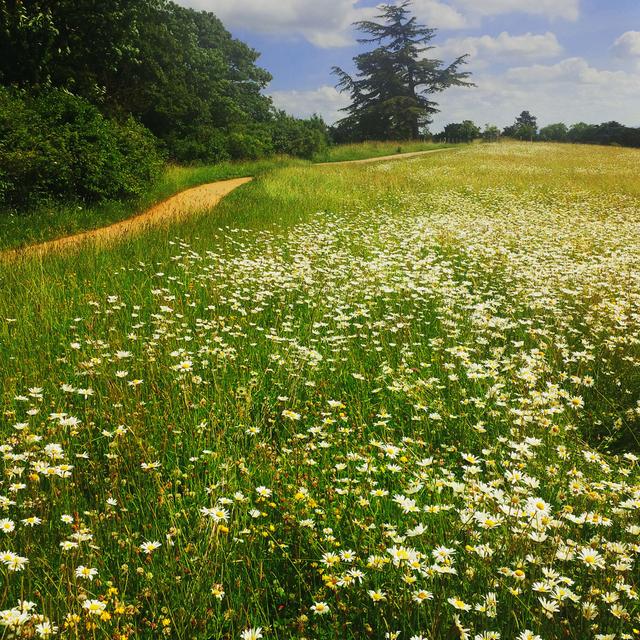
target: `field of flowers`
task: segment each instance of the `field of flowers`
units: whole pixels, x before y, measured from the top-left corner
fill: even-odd
[[[151,231],[128,246],[0,265],[1,438],[0,521],[0,637],[99,639],[362,638],[509,640],[620,640],[640,637],[640,192],[638,151],[539,144],[480,145],[424,158],[352,167],[292,167],[263,176],[228,199],[216,212],[162,232]]]

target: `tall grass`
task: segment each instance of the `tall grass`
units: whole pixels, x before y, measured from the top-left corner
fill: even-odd
[[[456,146],[449,144],[407,140],[409,141],[369,141],[361,143],[343,144],[328,147],[325,152],[314,155],[314,162],[335,162],[359,160],[398,154],[434,150],[444,148],[450,148]]]

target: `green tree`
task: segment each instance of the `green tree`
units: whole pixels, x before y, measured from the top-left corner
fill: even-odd
[[[495,142],[499,140],[501,134],[499,129],[496,125],[492,125],[487,123],[482,133],[482,137],[485,142]]]
[[[472,120],[466,120],[461,123],[451,123],[446,125],[443,131],[438,137],[440,139],[449,142],[457,142],[469,143],[481,136],[481,130]]]
[[[274,153],[291,155],[310,159],[316,154],[326,149],[328,137],[327,127],[323,119],[317,115],[305,120],[292,117],[281,110],[275,110],[274,115],[272,141]]]
[[[271,79],[269,73],[257,65],[258,52],[232,37],[214,14],[185,8],[167,0],[0,0],[0,84],[24,87],[35,93],[61,88],[88,99],[110,118],[123,121],[131,114],[162,140],[175,160],[220,160],[249,149],[251,155],[266,153],[270,150],[273,114],[271,99],[261,93]]]
[[[568,134],[569,141],[573,143],[586,143],[592,140],[595,134],[597,127],[596,125],[592,125],[582,122],[573,124],[569,129]]]
[[[528,111],[525,110],[517,117],[513,125],[506,127],[503,132],[504,136],[514,137],[521,140],[528,140],[533,141],[537,135],[538,130],[537,123],[537,118]]]
[[[553,123],[541,128],[539,134],[540,139],[544,141],[551,141],[562,142],[567,140],[568,134],[568,127],[563,123]]]
[[[419,24],[414,16],[410,15],[411,0],[406,0],[398,5],[385,4],[381,6],[380,22],[362,21],[355,23],[356,28],[370,37],[359,38],[359,43],[379,45],[372,50],[358,55],[354,58],[357,74],[353,77],[339,67],[333,67],[333,73],[340,79],[336,87],[350,94],[352,104],[344,109],[348,115],[337,124],[342,137],[356,140],[371,139],[399,139],[418,138],[422,128],[431,123],[431,116],[439,110],[431,96],[451,86],[472,86],[467,80],[471,74],[459,71],[468,56],[460,56],[446,67],[441,60],[426,57],[425,53],[434,47],[428,45],[436,34],[436,30]]]
[[[568,141],[573,143],[615,145],[631,147],[640,147],[640,128],[633,128],[625,126],[615,121],[609,121],[598,125],[581,122],[575,124],[570,127],[567,134]]]
[[[161,0],[55,0],[3,0],[0,4],[0,84],[32,88],[60,87],[95,101],[99,100],[125,60],[136,59],[139,51],[139,27],[150,10],[159,10]]]
[[[271,99],[262,93],[272,76],[257,64],[259,53],[231,35],[214,14],[186,8],[167,0],[0,0],[0,85],[22,88],[34,96],[51,93],[59,100],[64,95],[59,89],[88,100],[111,122],[123,124],[132,116],[159,138],[172,159],[182,161],[216,161],[232,158],[261,156],[286,147],[289,152],[307,156],[327,142],[325,128],[311,120],[298,122],[281,116],[273,107]]]
[[[272,117],[271,100],[261,93],[271,79],[270,74],[256,65],[259,53],[231,36],[216,16],[211,13],[194,11],[167,2],[163,11],[152,10],[140,27],[140,53],[137,59],[127,60],[109,90],[114,107],[134,114],[153,132],[166,143],[172,156],[180,160],[218,160],[237,155],[241,149],[252,145],[259,156],[268,149],[270,136],[269,123]],[[232,151],[227,143],[233,138]]]

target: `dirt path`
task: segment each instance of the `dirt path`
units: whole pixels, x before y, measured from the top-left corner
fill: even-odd
[[[140,232],[146,229],[178,220],[213,207],[219,203],[222,198],[237,188],[253,179],[249,177],[215,182],[188,189],[160,202],[144,212],[134,216],[107,226],[17,249],[8,250],[0,253],[0,259],[12,259],[48,253],[76,247],[90,241],[94,241],[96,245],[105,245],[120,239],[124,236]]]
[[[91,240],[97,245],[105,245],[120,239],[124,236],[135,234],[152,227],[159,226],[185,218],[195,213],[210,209],[217,205],[221,199],[242,185],[250,182],[253,178],[247,177],[214,182],[185,190],[155,205],[144,212],[108,226],[95,229],[21,248],[0,251],[0,261],[9,261],[22,257],[28,257],[76,248]],[[314,166],[361,164],[409,158],[449,150],[449,148],[405,153],[359,160],[318,163]]]
[[[415,152],[401,153],[391,155],[355,160],[331,162],[316,163],[316,166],[345,165],[356,164],[365,164],[380,161],[385,161],[403,159],[446,151],[452,150],[452,148],[441,148],[443,149],[428,150]]]

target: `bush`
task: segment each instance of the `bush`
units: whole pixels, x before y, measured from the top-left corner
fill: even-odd
[[[260,129],[260,127],[255,127],[254,130],[238,130],[230,132],[227,139],[227,149],[232,159],[236,160],[247,159],[253,160],[272,154],[272,149],[268,134]]]
[[[311,159],[315,155],[326,150],[328,143],[328,132],[324,121],[318,116],[303,120],[292,117],[281,111],[277,111],[274,116],[272,127],[273,148],[276,153]]]
[[[33,205],[41,200],[80,198],[89,202],[140,195],[148,182],[159,173],[162,163],[153,135],[130,117],[122,122],[108,120],[89,102],[63,90],[54,90],[35,95],[0,87],[0,203],[19,208]]]
[[[196,125],[187,130],[170,135],[165,140],[168,152],[172,160],[183,163],[198,162],[222,162],[230,159],[227,136],[221,129],[208,125]]]

